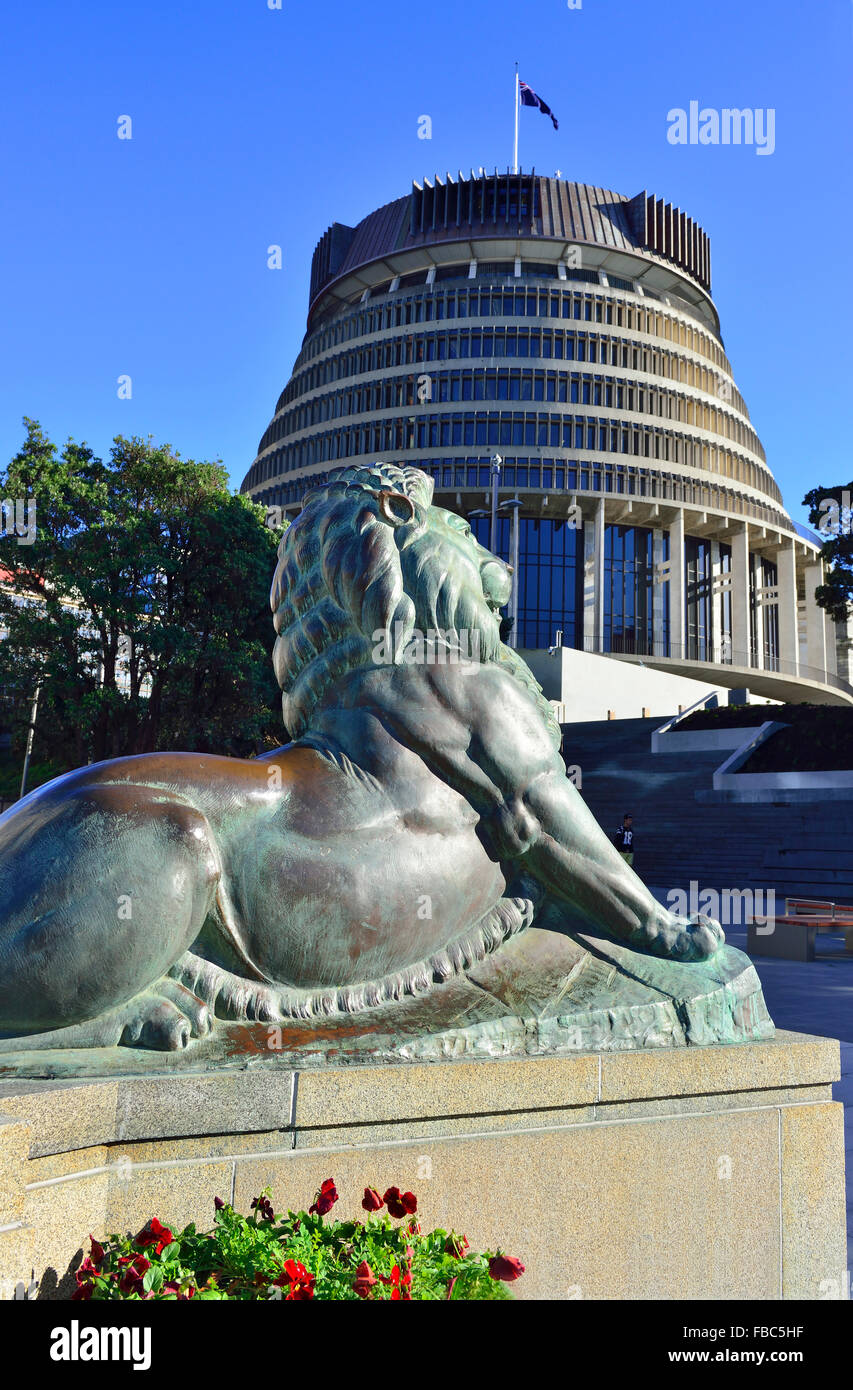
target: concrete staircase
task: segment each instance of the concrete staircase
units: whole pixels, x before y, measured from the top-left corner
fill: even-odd
[[[666,893],[675,888],[688,892],[691,879],[698,881],[699,890],[774,889],[779,911],[783,911],[785,896],[814,896],[853,905],[853,801],[814,803],[705,804],[696,802],[693,792],[711,787],[712,774],[728,753],[651,754],[651,733],[663,720],[655,718],[563,725],[563,755],[567,764],[581,767],[581,793],[603,828],[612,836],[626,811],[633,813],[637,844],[634,868],[647,884]]]

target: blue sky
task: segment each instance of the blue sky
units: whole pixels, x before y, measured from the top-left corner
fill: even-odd
[[[559,132],[535,109],[521,112],[520,165],[633,194],[645,188],[685,208],[712,237],[713,287],[728,354],[792,516],[804,520],[800,499],[808,486],[850,481],[851,275],[849,268],[853,9],[849,0],[720,0],[706,7],[673,0],[514,0],[305,4],[303,0],[212,0],[188,6],[145,0],[78,5],[44,0],[6,10],[0,71],[3,215],[0,219],[0,449],[5,462],[21,444],[23,414],[35,415],[58,442],[71,434],[105,453],[115,432],[150,434],[194,458],[222,458],[239,486],[287,378],[304,331],[311,252],[330,221],[352,222],[410,188],[412,177],[511,162],[514,63],[560,118]],[[750,147],[674,146],[667,142],[667,113],[696,99],[703,107],[776,110],[776,152],[763,157]],[[266,268],[270,244],[282,245],[284,270]],[[117,139],[118,117],[132,117],[132,141]],[[132,377],[132,400],[119,400],[117,377]],[[432,117],[432,140],[418,139],[418,117]]]

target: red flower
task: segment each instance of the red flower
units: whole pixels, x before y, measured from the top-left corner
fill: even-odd
[[[274,1210],[271,1203],[267,1197],[262,1195],[254,1199],[251,1203],[251,1209],[257,1210],[261,1218],[272,1222],[275,1218]]]
[[[365,1187],[364,1194],[361,1204],[364,1210],[370,1213],[379,1211],[384,1206],[384,1201],[379,1195],[377,1189],[370,1187]]]
[[[365,1299],[369,1297],[372,1289],[379,1281],[372,1271],[367,1261],[362,1261],[357,1268],[355,1281],[353,1285],[354,1289],[360,1298]]]
[[[408,1215],[413,1215],[417,1210],[417,1199],[413,1193],[407,1192],[401,1194],[399,1188],[395,1186],[389,1188],[385,1193],[383,1199],[387,1204],[389,1212],[393,1217],[400,1219]]]
[[[105,1252],[103,1247],[90,1233],[91,1249],[91,1260],[96,1265],[100,1265],[103,1261]]]
[[[320,1216],[326,1215],[338,1200],[338,1195],[334,1181],[331,1177],[323,1182],[319,1191],[315,1196],[315,1201],[309,1209],[309,1214],[316,1213]]]
[[[285,1301],[307,1301],[313,1299],[314,1293],[315,1276],[306,1269],[299,1261],[287,1260],[281,1275],[272,1282],[274,1286],[282,1287],[289,1285],[289,1290]]]
[[[383,1284],[391,1286],[391,1301],[411,1301],[411,1295],[410,1291],[412,1282],[411,1266],[413,1254],[413,1247],[406,1247],[406,1271],[402,1273],[399,1265],[395,1264],[392,1269],[390,1277],[379,1275],[379,1279]]]
[[[444,1247],[445,1253],[459,1259],[463,1258],[469,1247],[469,1243],[464,1235],[461,1236],[451,1233],[446,1242]]]
[[[86,1301],[91,1300],[93,1293],[93,1284],[87,1281],[79,1284],[71,1296],[71,1301]]]
[[[158,1256],[165,1247],[173,1242],[174,1238],[172,1231],[168,1228],[163,1226],[156,1217],[150,1220],[134,1239],[134,1243],[145,1248],[154,1246]]]
[[[313,1300],[314,1296],[314,1288],[313,1281],[310,1285],[294,1284],[286,1297],[285,1301],[306,1301]]]
[[[124,1273],[119,1282],[119,1287],[122,1292],[142,1294],[144,1291],[142,1277],[151,1266],[150,1262],[141,1254],[132,1259],[126,1256],[118,1262],[125,1267]]]
[[[215,1195],[214,1200],[214,1205],[216,1210],[221,1210],[225,1207],[225,1203],[222,1199]]]
[[[516,1258],[497,1255],[489,1258],[489,1274],[496,1281],[514,1282],[526,1271],[524,1265]]]
[[[391,1301],[411,1301],[411,1270],[407,1268],[406,1273],[402,1275],[399,1265],[395,1264],[392,1269],[390,1279],[384,1279],[383,1282],[391,1285]]]

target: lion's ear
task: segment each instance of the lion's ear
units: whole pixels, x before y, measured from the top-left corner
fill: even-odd
[[[378,510],[383,519],[395,527],[402,525],[412,520],[415,514],[415,506],[412,500],[404,494],[387,489],[383,489],[377,493]]]

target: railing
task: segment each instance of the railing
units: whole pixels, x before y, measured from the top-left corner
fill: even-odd
[[[785,675],[810,680],[829,686],[853,697],[853,686],[834,673],[799,662],[786,661],[774,655],[762,666],[757,664],[752,653],[734,651],[728,647],[704,647],[705,655],[701,655],[696,646],[625,633],[605,636],[585,635],[578,645],[585,652],[613,657],[630,656],[655,660],[667,659],[745,668],[759,675],[766,673]]]
[[[800,898],[786,898],[785,903],[786,916],[793,915],[808,917],[816,915],[828,918],[832,921],[838,920],[840,915],[840,924],[845,925],[853,924],[853,907],[842,905],[831,901]]]
[[[544,445],[527,446],[527,467],[564,468],[599,475],[599,486],[592,486],[592,477],[584,487],[568,481],[561,487],[537,483],[529,486],[530,492],[564,493],[658,502],[670,501],[693,507],[720,511],[726,516],[744,516],[786,531],[791,531],[792,522],[781,510],[742,495],[734,489],[701,477],[679,476],[672,471],[682,467],[703,468],[702,464],[687,464],[671,459],[655,459],[642,453],[621,453],[612,451],[584,450],[584,458],[572,457],[579,451],[554,449]],[[484,486],[483,480],[469,481],[467,475],[469,468],[488,469],[488,460],[484,454],[465,459],[460,456],[445,459],[433,457],[433,450],[424,448],[420,451],[423,461],[419,466],[433,475],[437,491],[473,491]],[[507,485],[524,492],[529,487],[517,480]],[[504,464],[516,466],[508,457]],[[447,470],[451,476],[447,481],[443,476]]]
[[[659,742],[669,733],[676,729],[677,725],[688,718],[692,713],[711,708],[719,708],[719,695],[713,691],[702,696],[686,709],[679,708],[679,713],[672,717],[652,732],[651,745],[651,751],[654,753],[665,750],[666,744]]]

